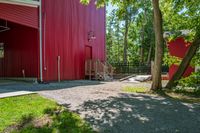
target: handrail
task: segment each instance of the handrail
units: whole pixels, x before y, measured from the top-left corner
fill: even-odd
[[[96,80],[100,80],[99,79],[101,76],[104,80],[107,79],[108,76],[112,78],[113,76],[114,69],[113,68],[109,63],[102,61],[98,60],[100,59],[95,60],[89,59],[91,60],[86,60],[85,63],[85,75],[90,77],[89,78],[89,79],[93,78],[91,77],[94,76]]]

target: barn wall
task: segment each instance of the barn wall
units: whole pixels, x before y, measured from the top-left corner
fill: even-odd
[[[24,68],[26,77],[38,77],[38,65],[39,67],[38,60],[38,30],[33,28],[28,27],[12,23],[8,23],[8,25],[11,29],[12,30],[0,33],[0,42],[4,42],[5,44],[5,57],[2,59],[0,59],[0,76],[3,77],[23,77],[22,71]]]
[[[85,52],[86,46],[90,46],[92,49],[92,58],[95,59],[105,60],[105,9],[103,8],[97,10],[93,2],[88,6],[84,6],[80,4],[79,0],[43,0],[43,34],[44,36],[43,49],[44,59],[43,57],[44,76],[44,80],[57,80],[58,74],[58,55],[61,58],[60,63],[61,79],[63,80],[84,79],[84,74]],[[88,34],[91,30],[95,33],[96,39],[89,42],[88,39]]]
[[[0,3],[0,19],[8,20],[9,21],[20,24],[35,28],[38,28],[39,26],[39,14],[38,10],[39,11],[37,7],[31,7],[18,5],[10,4]]]

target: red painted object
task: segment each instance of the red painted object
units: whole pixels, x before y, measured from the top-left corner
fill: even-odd
[[[42,28],[43,43],[42,41],[43,53],[42,57],[43,59],[43,69],[42,69],[44,81],[54,81],[58,80],[59,70],[61,80],[70,80],[83,79],[85,70],[85,62],[86,58],[99,59],[103,61],[105,60],[105,8],[97,9],[93,1],[87,6],[80,4],[80,0],[42,0],[42,22],[43,30]],[[7,15],[0,13],[0,19],[11,21],[7,24],[12,29],[9,31],[0,33],[0,42],[5,42],[5,58],[0,60],[0,76],[21,77],[22,71],[23,69],[27,69],[25,71],[29,77],[36,77],[39,79],[40,75],[39,62],[39,34],[38,27],[39,19],[36,27],[34,19],[34,24],[29,23],[30,19],[35,18],[35,13],[31,14],[29,20],[26,15],[26,10],[32,10],[33,7],[20,7],[19,12],[24,15],[24,17],[15,15],[14,10],[11,12],[11,8],[6,8],[11,5],[5,4],[0,4],[0,8],[3,7],[0,11],[2,10],[7,13]],[[19,8],[17,5],[12,5],[15,8]],[[36,8],[38,13],[39,8]],[[57,68],[60,66],[60,69]]]
[[[181,58],[185,58],[184,57],[191,44],[190,42],[186,42],[183,37],[180,37],[172,41],[168,42],[168,47],[170,55],[173,56]]]
[[[181,58],[181,59],[184,58],[185,55],[191,45],[191,43],[190,42],[186,42],[183,37],[180,37],[170,42],[168,42],[168,47],[170,55],[173,56]],[[173,66],[170,66],[169,71],[169,79],[171,79],[177,70],[179,66],[175,65],[171,65]],[[187,77],[191,75],[191,73],[195,71],[195,68],[191,66],[189,66],[186,70],[183,76],[183,77]]]
[[[44,75],[44,79],[49,81],[53,80],[57,80],[58,72],[57,57],[60,56],[61,58],[61,79],[63,80],[84,79],[84,70],[85,56],[87,56],[86,49],[88,45],[91,47],[92,54],[92,58],[104,60],[105,58],[105,8],[100,9],[96,9],[93,3],[88,6],[81,5],[79,0],[61,0],[57,1],[53,0],[49,0],[47,1],[43,1],[44,9],[43,7],[44,16],[43,21],[44,19],[44,32],[46,32],[44,38],[44,45],[43,49],[44,57],[43,63],[45,68]],[[93,31],[97,39],[89,41],[88,38],[89,31]]]
[[[10,4],[0,3],[0,19],[1,19],[17,23],[23,25],[35,28],[38,28],[39,26],[39,14],[38,10],[39,11],[37,7],[31,7],[16,5]]]
[[[5,51],[4,58],[0,60],[0,76],[3,77],[23,77],[22,71],[24,70],[25,74],[25,76],[30,77],[38,77],[38,68],[39,64],[38,60],[39,60],[38,54],[39,45],[38,34],[38,30],[33,28],[22,26],[18,24],[12,23],[8,23],[8,24],[11,29],[10,31],[0,33],[0,42],[4,42],[5,48],[4,46]]]
[[[173,78],[172,77],[178,69],[179,66],[175,65],[171,65],[169,69],[169,79]],[[191,75],[193,71],[194,73],[195,69],[196,68],[189,66],[186,70],[183,76],[183,77],[187,77]]]
[[[169,80],[169,78],[168,74],[166,75],[162,75],[162,80]]]

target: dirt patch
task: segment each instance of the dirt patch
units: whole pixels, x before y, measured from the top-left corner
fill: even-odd
[[[3,133],[10,133],[14,131],[18,131],[29,126],[34,126],[32,127],[40,128],[46,125],[49,126],[51,125],[53,121],[51,116],[47,115],[42,116],[44,117],[38,118],[34,118],[34,120],[32,116],[27,116],[22,118],[22,119],[18,124],[14,124],[10,126],[3,131]]]
[[[40,128],[46,125],[48,126],[52,124],[53,121],[51,117],[47,115],[46,115],[42,117],[34,120],[32,122],[33,126],[37,128]]]

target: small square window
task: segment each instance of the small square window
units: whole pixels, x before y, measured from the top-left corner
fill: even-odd
[[[0,58],[4,58],[4,43],[0,43]]]

